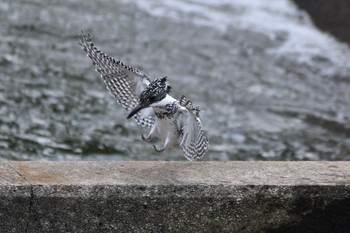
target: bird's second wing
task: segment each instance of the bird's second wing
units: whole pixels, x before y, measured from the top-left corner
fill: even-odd
[[[95,66],[97,72],[99,72],[107,87],[107,88],[115,98],[119,104],[120,104],[129,112],[139,104],[139,97],[142,91],[149,85],[150,81],[149,75],[136,68],[131,67],[118,60],[116,60],[97,49],[91,39],[89,34],[82,33],[80,40],[80,45]],[[145,127],[152,127],[154,123],[154,113],[151,107],[135,114],[134,118],[137,123]]]
[[[183,96],[180,101],[180,105],[184,107],[180,109],[179,122],[178,126],[181,131],[181,138],[180,147],[184,150],[185,156],[188,160],[195,160],[201,158],[206,152],[209,148],[209,141],[206,135],[202,130],[201,123],[199,117],[199,108],[192,106],[192,103]]]

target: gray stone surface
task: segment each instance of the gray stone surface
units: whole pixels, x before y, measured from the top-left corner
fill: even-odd
[[[17,202],[17,206],[12,206],[15,211],[9,212],[9,205],[1,201],[1,216],[6,215],[11,221],[15,219],[25,225],[24,230],[11,232],[343,232],[350,227],[350,162],[172,162],[8,162],[0,165],[0,190],[10,186],[11,178],[10,174],[14,176],[13,183],[21,189],[23,203]],[[18,194],[8,192],[5,197],[9,200]]]
[[[169,162],[136,161],[118,162],[106,162],[102,161],[96,162],[41,162],[10,162],[11,166],[13,167],[33,185],[147,185],[259,185],[332,185],[350,184],[350,163],[346,162],[239,162]]]

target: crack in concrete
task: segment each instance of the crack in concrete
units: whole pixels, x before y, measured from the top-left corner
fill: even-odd
[[[10,167],[25,181],[30,187],[30,197],[28,209],[28,213],[27,211],[28,216],[24,233],[28,233],[28,231],[30,220],[31,211],[33,203],[34,195],[33,189],[33,185],[14,167],[9,163],[7,163],[9,167]]]
[[[33,185],[30,184],[31,191],[30,192],[30,200],[28,210],[28,217],[26,225],[25,232],[26,233],[28,232],[28,230],[30,219],[31,211],[33,204],[34,194],[33,189]]]

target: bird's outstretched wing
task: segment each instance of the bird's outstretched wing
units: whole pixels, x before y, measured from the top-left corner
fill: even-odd
[[[179,104],[185,108],[180,109],[179,122],[178,126],[181,130],[181,139],[180,146],[183,150],[186,158],[189,160],[195,160],[201,158],[206,152],[209,148],[209,141],[206,135],[202,130],[201,123],[199,117],[200,108],[193,106],[191,102],[183,95],[180,100]]]
[[[115,98],[119,104],[120,104],[129,112],[139,104],[139,97],[142,91],[149,85],[150,81],[149,75],[136,68],[131,67],[107,55],[96,48],[89,35],[82,32],[80,40],[80,45],[95,66],[97,72],[99,72],[107,87],[107,88]],[[152,127],[154,123],[154,112],[152,108],[147,108],[135,114],[134,118],[136,122],[144,127]]]

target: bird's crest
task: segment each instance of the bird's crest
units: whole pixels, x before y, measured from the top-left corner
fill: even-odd
[[[146,101],[155,102],[159,101],[162,99],[166,96],[166,94],[170,93],[171,88],[168,84],[167,82],[167,78],[166,76],[164,77],[155,79],[155,80],[151,82],[141,94],[140,97],[140,102],[148,102]]]

